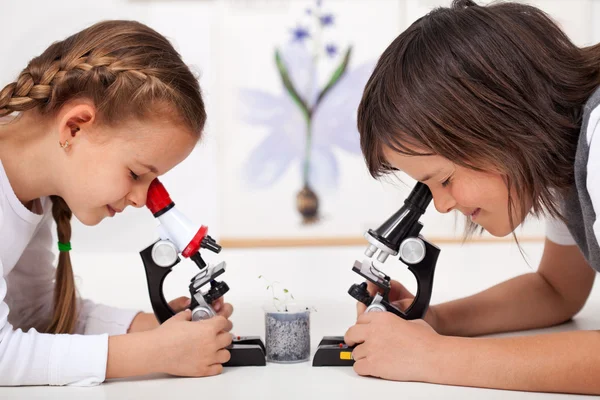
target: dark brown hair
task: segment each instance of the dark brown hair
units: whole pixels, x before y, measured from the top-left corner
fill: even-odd
[[[371,175],[377,177],[389,172],[390,168],[382,153],[383,148],[388,147],[406,155],[439,155],[459,165],[481,171],[492,168],[502,171],[507,186],[518,194],[522,213],[531,205],[531,213],[537,216],[546,213],[561,218],[557,196],[574,183],[573,166],[584,104],[600,83],[600,49],[599,45],[583,48],[576,47],[550,17],[536,7],[514,3],[496,3],[483,7],[469,0],[455,0],[449,8],[438,8],[416,21],[385,50],[366,86],[358,111],[358,129],[360,133],[362,150]],[[508,203],[511,226],[515,228],[512,218],[513,200],[509,194]],[[468,232],[474,232],[474,226],[470,224]]]
[[[11,114],[35,109],[43,116],[52,116],[68,101],[78,98],[91,99],[97,108],[99,123],[110,125],[131,117],[145,118],[167,110],[173,121],[182,124],[200,138],[206,119],[206,113],[198,81],[166,38],[143,24],[132,21],[105,21],[94,25],[59,42],[54,43],[39,56],[32,59],[14,82],[9,84],[0,91],[0,117]],[[74,329],[78,311],[75,285],[69,252],[60,252],[56,275],[56,282],[54,296],[54,314],[46,331],[54,333],[71,333]],[[71,241],[71,211],[62,197],[52,196],[53,206],[52,213],[56,222],[59,241],[66,243]]]

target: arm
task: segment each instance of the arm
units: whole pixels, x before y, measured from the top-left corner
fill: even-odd
[[[452,363],[452,368],[438,370],[439,375],[431,378],[438,382],[472,386],[493,387],[511,389],[594,394],[600,394],[600,363],[597,356],[600,352],[600,331],[576,331],[524,337],[475,339],[454,337],[442,338],[441,363],[460,354]],[[589,294],[596,273],[587,266],[576,246],[561,246],[547,240],[540,267],[535,277],[515,278],[477,296],[485,304],[478,306],[475,302],[459,301],[441,307],[444,318],[458,317],[457,332],[468,334],[484,333],[501,329],[498,320],[503,320],[510,329],[524,329],[551,324],[573,316],[584,304]],[[593,111],[588,124],[587,139],[590,146],[586,185],[596,216],[593,227],[596,240],[600,242],[600,221],[597,217],[600,204],[600,147],[598,139],[593,140],[596,130],[600,129],[600,107]],[[575,244],[568,237],[568,232],[562,223],[562,227],[551,226],[549,238],[558,243]],[[494,297],[497,302],[504,298],[508,306],[517,316],[512,323],[508,310],[499,310],[494,304]],[[482,325],[481,330],[465,320],[464,314],[469,314],[466,318],[478,318]],[[482,315],[486,308],[492,312],[496,311],[495,320]],[[529,289],[532,293],[518,293],[519,286]],[[531,306],[519,309],[518,302]],[[469,306],[477,310],[466,311]],[[531,286],[525,284],[529,279]]]
[[[359,374],[379,377],[392,380],[427,382],[441,384],[528,391],[600,394],[600,363],[597,355],[600,351],[600,333],[596,331],[576,331],[530,336],[495,338],[470,338],[439,335],[423,320],[406,321],[390,313],[363,313],[345,335],[345,342],[352,346],[356,345],[352,353],[355,371]]]
[[[440,351],[435,353],[437,368],[431,369],[425,381],[446,384],[515,390],[572,393],[600,394],[600,363],[597,357],[600,352],[600,333],[596,331],[573,331],[567,332],[530,336],[499,338],[477,338],[441,337]],[[448,368],[438,368],[443,364]]]
[[[537,272],[522,275],[501,283],[475,295],[434,306],[435,312],[438,322],[436,328],[442,335],[463,336],[474,336],[495,333],[540,328],[562,323],[570,319],[583,307],[590,293],[595,277],[595,271],[590,268],[579,250],[576,246],[563,246],[546,239],[543,255]]]
[[[587,266],[585,260],[572,239],[564,223],[557,221],[549,221],[548,238],[546,242],[543,256],[537,273],[524,275],[500,284],[474,296],[435,306],[435,313],[440,322],[439,333],[450,335],[472,336],[496,332],[544,327],[562,322],[570,318],[579,311],[587,299],[596,273]],[[597,217],[600,205],[600,143],[598,139],[594,140],[597,130],[600,130],[600,106],[591,112],[587,128],[586,136],[589,146],[586,186]],[[593,225],[593,230],[596,238],[600,243],[600,219],[596,218]],[[572,245],[560,247],[559,243]],[[521,306],[527,304],[526,308]]]
[[[113,333],[127,330],[129,316],[125,313],[120,320],[124,322],[108,324],[101,318],[102,308],[90,302],[84,303],[84,312],[80,313],[77,325],[77,333],[105,333],[93,335],[57,335],[40,333],[46,326],[52,311],[54,270],[53,266],[54,258],[51,248],[53,242],[51,232],[51,221],[48,214],[12,271],[4,278],[0,278],[0,385],[10,386],[17,385],[70,385],[83,386],[99,384],[105,379],[108,348],[108,333]],[[4,277],[2,263],[0,258],[0,277]],[[14,329],[14,325],[22,329]]]
[[[12,272],[7,278],[8,284],[8,297],[12,313],[9,318],[11,323],[24,329],[34,327],[39,331],[44,329],[52,313],[54,286],[53,282],[55,269],[55,255],[52,250],[56,246],[52,233],[52,220],[50,215],[46,215],[25,251],[24,251]],[[82,334],[100,334],[107,333],[111,335],[126,333],[139,310],[123,309],[97,304],[90,300],[78,298],[78,316],[75,328],[75,333]]]

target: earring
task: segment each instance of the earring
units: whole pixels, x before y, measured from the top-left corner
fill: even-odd
[[[70,144],[67,139],[64,143],[61,143],[59,140],[59,146],[60,144],[61,148],[66,149],[70,146]]]

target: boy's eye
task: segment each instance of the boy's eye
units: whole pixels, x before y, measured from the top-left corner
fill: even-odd
[[[444,181],[442,183],[442,187],[444,187],[444,188],[448,186],[451,182],[451,177],[448,178]]]
[[[130,174],[132,178],[132,179],[137,181],[139,178],[139,176],[132,171],[130,169]]]

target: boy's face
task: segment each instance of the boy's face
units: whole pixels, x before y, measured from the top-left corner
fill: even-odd
[[[173,125],[170,121],[157,119],[152,121],[130,121],[116,127],[100,126],[88,127],[77,133],[72,145],[67,149],[63,165],[65,179],[62,181],[61,194],[77,218],[85,225],[95,225],[106,217],[111,217],[120,212],[130,205],[137,207],[145,206],[148,188],[153,179],[167,172],[186,158],[192,151],[198,138],[190,132],[184,131],[182,127]]]
[[[508,189],[500,173],[488,172],[481,172],[456,165],[449,160],[440,156],[409,156],[401,154],[390,148],[384,148],[384,157],[391,166],[406,173],[412,178],[425,183],[431,190],[436,209],[441,213],[446,213],[452,210],[457,210],[461,212],[494,236],[502,237],[512,233],[508,209]],[[514,203],[513,212],[513,221],[516,227],[522,222],[526,213],[521,213],[519,205],[519,199],[515,194],[511,193]]]

